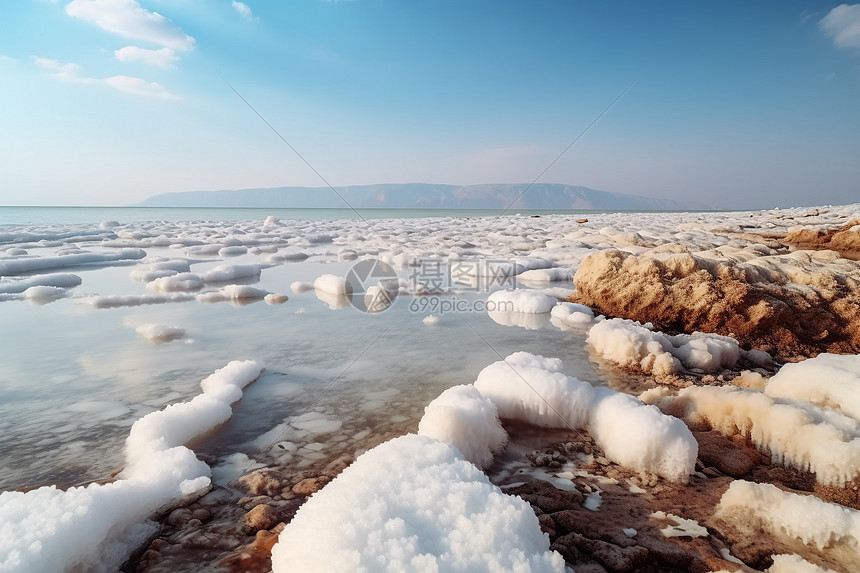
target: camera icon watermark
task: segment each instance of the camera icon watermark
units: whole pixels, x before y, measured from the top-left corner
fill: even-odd
[[[435,257],[413,258],[400,273],[391,265],[380,259],[367,259],[359,261],[352,266],[345,277],[345,296],[350,306],[362,312],[377,313],[387,310],[403,292],[413,296],[408,309],[413,312],[428,312],[440,314],[455,312],[481,312],[490,311],[486,301],[457,298],[457,295],[483,293],[487,294],[499,289],[514,289],[518,287],[517,276],[520,269],[515,261],[492,259],[452,259]]]
[[[387,310],[394,302],[398,295],[400,287],[400,279],[393,267],[378,259],[372,260],[361,260],[351,267],[345,278],[346,296],[351,306],[362,312],[377,313]]]

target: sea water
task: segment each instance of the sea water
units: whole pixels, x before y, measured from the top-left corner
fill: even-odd
[[[604,379],[589,360],[582,333],[558,332],[545,317],[529,324],[529,329],[501,325],[485,312],[474,311],[487,292],[458,292],[459,312],[448,312],[434,325],[423,324],[431,308],[410,303],[411,297],[400,297],[387,311],[372,315],[348,305],[341,307],[312,290],[296,293],[289,288],[295,281],[311,283],[322,274],[346,275],[355,261],[339,261],[332,244],[303,249],[312,255],[305,262],[266,265],[255,287],[290,296],[286,304],[270,305],[262,301],[239,305],[191,301],[100,309],[81,302],[88,295],[134,295],[148,292],[145,284],[130,279],[136,260],[59,269],[83,278],[72,296],[41,305],[19,300],[0,301],[0,460],[0,491],[53,484],[63,487],[107,478],[124,465],[122,446],[132,424],[146,414],[199,394],[201,380],[231,360],[254,359],[265,367],[261,378],[248,387],[230,422],[195,448],[214,462],[236,453],[273,462],[302,464],[300,457],[272,457],[278,443],[315,444],[316,458],[325,457],[326,444],[359,434],[368,448],[394,432],[414,431],[427,403],[449,386],[473,382],[483,367],[520,349],[563,358],[568,373],[600,385]],[[30,233],[25,257],[50,256],[63,249],[63,240],[39,240],[59,234],[100,230],[100,221],[260,221],[269,215],[307,219],[350,215],[319,210],[258,210],[115,208],[1,208],[0,234]],[[148,257],[187,258],[193,261],[192,272],[201,273],[222,264],[261,264],[260,254],[191,256],[173,247],[144,248]],[[338,422],[338,430],[318,436],[293,436],[287,423],[304,412]],[[185,337],[165,343],[153,343],[135,332],[143,324],[174,326],[185,330]],[[85,251],[98,250],[102,240],[76,240],[75,246]],[[428,215],[411,211],[401,216]]]

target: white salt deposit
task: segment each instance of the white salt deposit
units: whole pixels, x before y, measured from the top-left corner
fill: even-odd
[[[565,572],[564,561],[559,554],[549,551],[549,539],[541,530],[530,505],[519,498],[506,495],[452,446],[429,438],[410,434],[387,442],[367,452],[303,505],[281,534],[272,551],[273,573],[299,572],[338,572],[417,571],[481,572],[500,571]]]
[[[700,525],[696,521],[687,519],[668,513],[662,511],[658,511],[650,514],[650,518],[669,522],[669,524],[662,528],[660,530],[664,537],[707,537],[708,533],[707,529]]]
[[[801,400],[824,407],[831,408],[860,421],[860,355],[847,355],[821,354],[814,358],[795,363],[786,364],[767,382],[765,393],[770,396]]]
[[[22,293],[33,287],[46,286],[67,289],[78,286],[83,282],[79,275],[68,273],[53,273],[55,274],[39,275],[24,278],[12,277],[4,277],[0,276],[0,293]]]
[[[217,302],[246,303],[261,300],[270,294],[270,292],[247,285],[227,285],[215,291],[205,292],[197,295],[196,299],[200,302],[212,303]]]
[[[120,249],[114,252],[70,254],[52,257],[51,256],[41,257],[0,260],[0,276],[16,275],[30,272],[85,265],[100,264],[128,260],[136,260],[144,258],[147,254],[141,249]]]
[[[207,283],[222,283],[240,280],[240,279],[251,280],[259,280],[262,268],[258,265],[248,264],[237,264],[235,265],[220,265],[202,274],[203,281]]]
[[[154,343],[164,343],[183,338],[187,332],[184,329],[173,326],[150,323],[138,325],[135,330],[138,335]]]
[[[161,292],[190,292],[197,291],[203,288],[204,284],[203,278],[198,274],[189,272],[185,272],[157,278],[147,283],[147,288],[154,291]]]
[[[68,291],[64,288],[52,286],[31,286],[23,292],[23,297],[28,300],[35,301],[42,301],[47,302],[57,300],[65,297],[68,295]]]
[[[419,424],[418,435],[428,437],[450,444],[458,449],[466,459],[480,468],[485,469],[491,465],[494,456],[503,450],[507,442],[507,434],[501,426],[494,403],[485,397],[472,385],[461,385],[450,388],[442,393],[425,408],[425,412]]]
[[[706,423],[727,436],[738,434],[748,437],[761,448],[770,452],[774,462],[789,465],[815,473],[818,481],[826,484],[841,485],[860,475],[860,432],[855,421],[801,402],[773,398],[754,390],[747,390],[735,387],[690,387],[681,390],[677,396],[661,396],[657,393],[648,393],[649,398],[662,409],[677,415],[694,424]]]
[[[691,335],[682,334],[673,336],[654,331],[650,324],[643,325],[639,322],[618,318],[597,322],[589,331],[588,342],[604,358],[623,366],[633,367],[655,375],[666,375],[679,371],[682,366],[688,369],[698,369],[705,372],[718,372],[735,366],[743,352],[735,339],[715,334],[695,333]]]
[[[542,313],[549,313],[558,302],[557,298],[547,295],[535,290],[521,289],[514,290],[502,290],[493,292],[488,298],[487,303],[488,310],[535,314]]]
[[[474,385],[477,389],[496,404],[500,417],[520,420],[547,427],[587,428],[609,459],[638,471],[653,473],[674,481],[685,481],[693,471],[698,450],[697,443],[688,428],[678,419],[661,413],[657,408],[645,405],[633,397],[603,388],[597,388],[563,373],[561,361],[519,351],[483,369]]]
[[[803,559],[802,557],[793,554],[791,555],[776,555],[772,556],[773,562],[772,566],[766,571],[769,573],[838,573],[832,569],[820,567]]]
[[[593,311],[589,307],[579,304],[567,302],[561,302],[552,308],[551,313],[551,322],[560,328],[582,326],[590,326],[594,319]]]
[[[737,527],[753,532],[764,530],[788,542],[794,542],[800,550],[803,544],[816,546],[819,550],[826,550],[834,557],[842,556],[844,564],[860,565],[860,512],[838,504],[825,502],[811,495],[800,495],[783,491],[771,484],[759,484],[736,479],[722,497],[716,509],[716,516],[730,521]]]
[[[133,550],[157,528],[153,523],[145,521],[152,513],[185,496],[197,493],[210,486],[209,468],[182,444],[227,420],[231,414],[230,403],[241,397],[243,388],[260,374],[260,368],[255,362],[232,362],[202,382],[203,393],[188,402],[173,405],[143,417],[134,424],[126,443],[126,466],[115,482],[59,490],[53,486],[39,488],[25,493],[10,491],[0,493],[0,572],[84,570],[103,572],[115,571]]]
[[[344,278],[330,274],[324,274],[316,279],[313,284],[313,287],[316,291],[333,295],[344,295],[349,294],[348,291],[349,287]]]
[[[517,277],[518,280],[531,283],[564,282],[570,282],[573,278],[573,269],[560,267],[558,268],[535,269],[522,272]]]

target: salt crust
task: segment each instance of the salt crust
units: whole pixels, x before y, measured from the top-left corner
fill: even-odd
[[[648,391],[639,398],[657,405],[664,411],[681,417],[691,424],[706,423],[727,436],[742,434],[764,450],[769,451],[774,462],[814,472],[819,483],[840,486],[860,475],[860,423],[836,409],[820,406],[804,401],[802,397],[809,396],[823,403],[832,403],[832,392],[837,391],[845,395],[845,407],[850,410],[852,396],[849,390],[860,386],[860,370],[850,371],[845,365],[856,363],[857,357],[834,357],[830,355],[820,355],[789,368],[785,375],[776,374],[763,391],[733,387],[688,387],[671,397],[668,392]],[[842,388],[833,389],[827,382],[836,372],[841,376]],[[795,398],[781,398],[768,394],[790,394]]]
[[[800,551],[802,544],[815,546],[820,550],[826,550],[832,555],[841,557],[844,563],[860,564],[860,511],[847,508],[838,504],[825,502],[811,495],[800,495],[783,491],[771,484],[761,484],[738,480],[733,482],[722,498],[716,509],[716,517],[730,521],[736,527],[753,532],[763,529],[789,542],[797,543]],[[777,570],[785,570],[781,565]]]
[[[147,415],[135,422],[126,441],[126,466],[115,482],[59,490],[54,486],[42,487],[25,493],[10,491],[0,493],[0,572],[43,571],[61,571],[79,567],[85,571],[114,572],[128,556],[156,528],[153,523],[145,521],[151,514],[183,497],[205,490],[210,484],[210,469],[182,444],[228,420],[232,414],[231,404],[241,398],[243,388],[260,375],[261,367],[253,361],[233,361],[201,382],[203,392],[188,402],[178,403]]]

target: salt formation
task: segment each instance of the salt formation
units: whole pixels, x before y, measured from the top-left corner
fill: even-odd
[[[682,418],[691,425],[706,425],[728,436],[740,434],[748,438],[760,448],[769,452],[774,462],[814,472],[820,484],[842,485],[860,475],[860,429],[856,421],[828,408],[821,408],[800,401],[775,398],[758,391],[732,387],[689,387],[680,391],[677,396],[667,396],[665,392],[647,392],[642,398],[657,405],[665,412]],[[817,358],[808,361],[814,364]]]
[[[520,289],[514,290],[502,290],[496,291],[489,295],[487,302],[487,310],[496,311],[536,314],[545,313],[549,313],[558,302],[557,298],[534,290]]]
[[[187,332],[184,329],[173,326],[150,323],[146,323],[136,327],[136,333],[143,338],[157,344],[168,342],[183,338]]]
[[[454,446],[429,438],[410,434],[389,441],[365,453],[304,504],[282,532],[272,551],[272,566],[275,573],[298,571],[315,572],[342,572],[413,571],[417,572],[458,571],[481,572],[500,571],[565,572],[564,559],[557,553],[549,551],[549,540],[541,530],[531,506],[522,499],[504,494],[475,466],[467,461]]]
[[[751,346],[789,356],[827,351],[846,353],[860,353],[860,266],[830,251],[781,253],[760,244],[740,248],[728,246],[697,252],[679,244],[661,246],[636,255],[616,249],[608,249],[589,255],[579,267],[574,278],[577,289],[574,301],[596,308],[606,315],[648,322],[663,330],[714,332],[734,337],[744,346]]]
[[[778,373],[769,380],[764,392],[770,396],[802,400],[816,405],[833,409],[860,422],[860,355],[843,355],[821,354],[815,358],[783,366]]]
[[[644,405],[634,397],[604,388],[597,388],[563,373],[561,361],[524,352],[518,352],[483,369],[475,383],[475,387],[495,404],[501,417],[525,421],[539,426],[588,429],[608,458],[620,464],[642,472],[650,472],[674,481],[685,481],[693,471],[697,452],[697,443],[688,429],[680,420],[663,414],[656,408]]]
[[[659,376],[663,376],[677,372],[683,368],[711,373],[720,372],[728,368],[734,368],[741,357],[756,363],[770,363],[770,356],[760,351],[745,351],[739,348],[737,340],[726,336],[696,332],[690,335],[668,335],[653,330],[653,325],[616,318],[597,322],[589,331],[587,342],[603,357],[619,365],[636,369]]]
[[[760,484],[738,480],[733,482],[721,499],[716,511],[716,518],[730,522],[732,526],[749,535],[756,535],[763,530],[791,545],[795,545],[802,550],[804,543],[825,551],[834,561],[855,567],[860,565],[860,511],[849,509],[838,504],[824,502],[813,496],[785,492],[770,484]]]
[[[467,460],[482,469],[489,468],[495,455],[503,450],[507,442],[507,435],[499,421],[496,407],[491,400],[487,399],[472,385],[463,385],[450,388],[442,393],[425,408],[425,412],[419,424],[418,434],[451,444],[459,450]]]
[[[0,494],[0,572],[84,570],[102,572],[115,571],[135,548],[157,529],[157,525],[146,520],[152,513],[169,505],[186,496],[197,494],[210,486],[210,469],[183,444],[230,419],[232,413],[231,404],[242,397],[242,389],[260,375],[261,367],[253,361],[233,361],[201,382],[202,392],[190,401],[172,405],[142,417],[132,427],[125,446],[126,464],[117,481],[59,490],[54,485],[25,492],[8,491]]]

